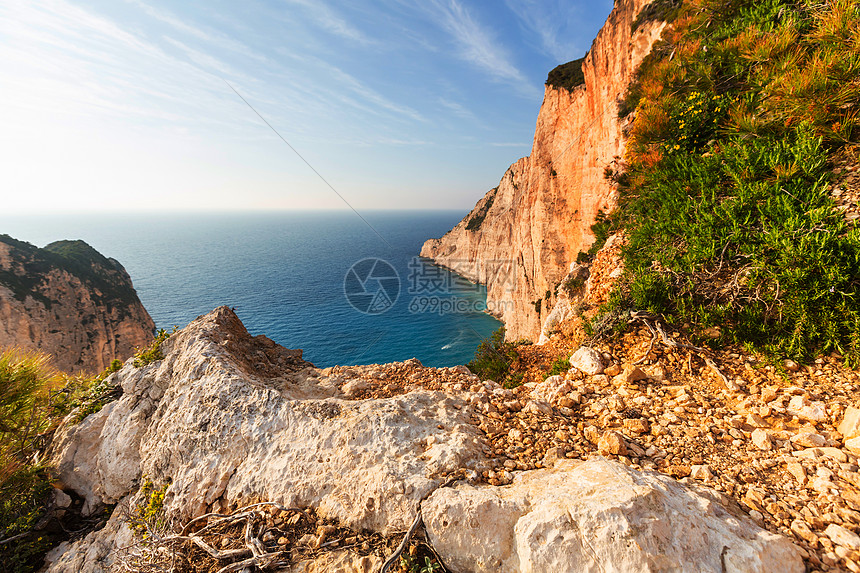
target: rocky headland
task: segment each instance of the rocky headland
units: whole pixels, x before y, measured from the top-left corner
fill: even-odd
[[[531,154],[511,165],[496,188],[492,189],[459,224],[441,238],[426,241],[420,255],[487,286],[488,310],[504,321],[509,339],[538,339],[542,325],[554,306],[556,289],[580,251],[587,251],[593,240],[590,228],[599,212],[612,211],[618,196],[614,183],[605,176],[607,168],[620,170],[625,148],[625,130],[631,118],[618,118],[618,102],[622,99],[639,63],[648,55],[665,25],[661,20],[636,20],[648,0],[619,0],[581,63],[581,83],[573,86],[546,85],[544,99],[538,115]]]
[[[51,356],[53,366],[62,371],[94,373],[102,371],[116,358],[124,359],[132,355],[135,349],[146,346],[153,341],[155,324],[139,300],[128,274],[119,262],[105,257],[82,241],[58,241],[41,248],[0,234],[0,347],[16,347],[43,352]]]

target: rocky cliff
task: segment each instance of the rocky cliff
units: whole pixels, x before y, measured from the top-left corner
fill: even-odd
[[[117,503],[105,528],[73,543],[63,543],[48,556],[49,572],[153,571],[159,559],[178,562],[191,554],[196,566],[171,570],[203,570],[207,559],[228,572],[267,563],[272,571],[376,572],[403,534],[421,511],[429,541],[452,573],[504,572],[659,571],[802,572],[801,551],[784,537],[761,529],[713,490],[595,456],[587,461],[546,457],[537,470],[509,472],[489,445],[488,437],[508,432],[498,428],[493,400],[516,400],[511,391],[472,375],[465,367],[427,369],[414,360],[394,364],[318,369],[263,336],[251,337],[232,310],[224,306],[196,320],[161,344],[164,358],[138,369],[131,359],[106,381],[121,388],[121,398],[76,424],[74,411],[57,431],[51,456],[66,491],[84,499],[83,514]],[[523,396],[528,425],[544,422],[545,399]],[[164,493],[156,505],[146,493],[147,483]]]
[[[91,373],[102,371],[116,358],[128,358],[136,348],[149,344],[153,340],[154,323],[137,296],[129,276],[118,261],[104,257],[83,241],[59,241],[42,248],[0,234],[0,347],[18,346],[51,354],[55,367],[68,372],[84,371]]]
[[[583,83],[570,89],[547,85],[538,117],[531,155],[515,162],[504,175],[498,187],[490,191],[457,226],[440,239],[428,240],[420,254],[487,286],[489,310],[505,322],[509,339],[528,338],[537,341],[543,322],[555,302],[555,290],[580,251],[586,251],[593,240],[590,230],[598,211],[611,211],[616,201],[615,190],[603,173],[623,156],[625,120],[618,119],[617,101],[623,96],[636,68],[659,37],[663,27],[662,22],[638,22],[635,31],[633,25],[648,0],[619,0],[582,63]]]

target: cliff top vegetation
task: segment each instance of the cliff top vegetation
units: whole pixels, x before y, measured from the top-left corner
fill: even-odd
[[[636,111],[626,158],[628,169],[618,180],[621,191],[620,208],[610,217],[614,229],[624,228],[630,241],[624,249],[625,276],[605,311],[643,310],[703,329],[718,326],[722,335],[716,342],[740,342],[774,355],[803,360],[820,353],[834,353],[852,364],[860,363],[860,228],[846,217],[832,194],[838,182],[832,158],[846,153],[857,161],[860,135],[860,6],[856,0],[835,0],[826,4],[777,0],[752,3],[735,0],[689,0],[680,7],[675,20],[641,66],[620,111]]]
[[[75,413],[66,423],[75,423],[101,408],[106,402],[116,398],[117,389],[106,379],[123,365],[116,359],[107,370],[94,377],[74,377],[54,371],[49,365],[49,356],[15,349],[0,350],[0,560],[12,573],[22,573],[36,570],[41,566],[45,551],[68,536],[51,512],[51,497],[54,469],[44,462],[44,455],[52,433],[68,414]]]
[[[0,234],[0,242],[10,246],[10,256],[18,268],[0,269],[0,283],[11,290],[15,298],[22,301],[29,295],[49,308],[54,301],[39,288],[47,274],[53,269],[64,270],[99,291],[95,295],[98,301],[109,306],[116,306],[121,312],[137,302],[136,294],[124,269],[118,261],[105,257],[85,242],[80,240],[66,240],[53,242],[43,248],[39,248],[29,243],[15,239],[6,234]]]
[[[549,72],[548,77],[545,84],[555,88],[562,88],[570,90],[585,83],[584,75],[582,69],[582,65],[584,61],[584,57],[560,65]]]

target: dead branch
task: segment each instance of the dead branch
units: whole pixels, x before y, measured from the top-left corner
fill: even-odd
[[[458,473],[442,484],[425,494],[418,503],[417,512],[415,519],[398,546],[394,552],[383,564],[379,573],[387,573],[391,567],[400,556],[407,546],[409,541],[423,521],[421,510],[421,504],[433,493],[437,490],[451,485],[455,482],[460,480],[464,477]]]
[[[390,568],[400,556],[407,546],[410,539],[422,522],[422,517],[420,503],[419,504],[415,519],[407,532],[394,552],[384,563],[379,573],[388,573]]]
[[[720,379],[727,390],[734,392],[738,391],[740,388],[737,384],[731,381],[720,371],[715,362],[708,357],[707,356],[703,356],[704,361],[708,366]]]
[[[643,318],[639,320],[641,320],[649,329],[651,333],[652,337],[648,348],[645,354],[637,360],[633,362],[633,365],[636,365],[644,361],[650,354],[653,348],[655,342],[657,338],[657,335],[654,329],[647,320]]]

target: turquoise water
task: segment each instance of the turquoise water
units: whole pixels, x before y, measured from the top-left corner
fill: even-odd
[[[429,366],[449,366],[469,361],[479,341],[502,325],[482,311],[486,290],[434,266],[423,266],[415,258],[424,240],[442,235],[460,220],[462,212],[441,211],[425,213],[407,212],[362,212],[384,241],[352,212],[292,212],[237,214],[121,214],[25,217],[0,217],[0,233],[41,246],[58,239],[82,239],[106,256],[119,260],[129,272],[142,302],[160,328],[180,327],[220,305],[232,305],[252,334],[264,334],[286,347],[303,349],[305,358],[320,366],[390,362],[416,357]],[[385,261],[360,263],[350,275],[352,265],[367,258]]]

